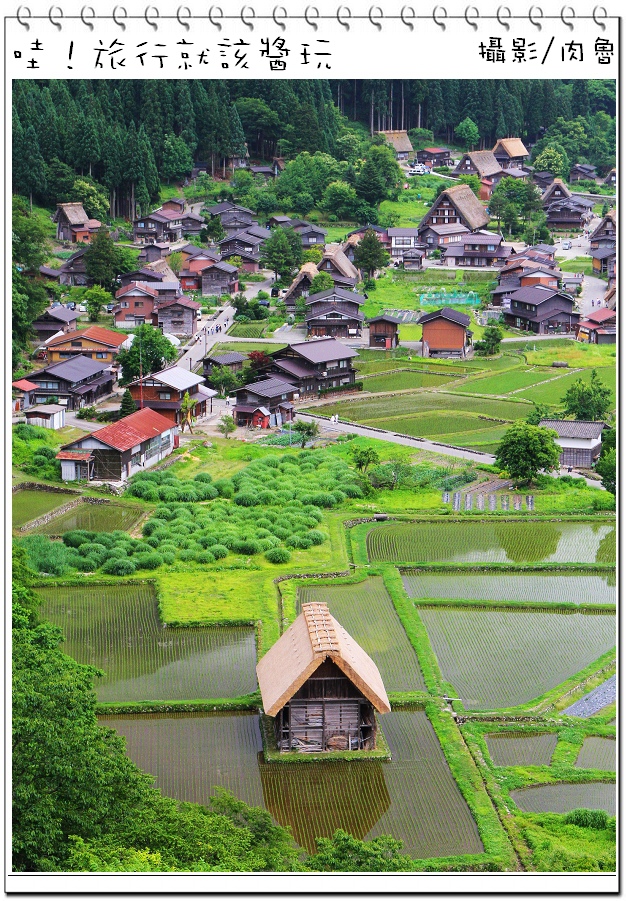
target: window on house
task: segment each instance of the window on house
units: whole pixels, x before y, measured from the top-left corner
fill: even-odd
[[[122,301],[120,305],[122,309],[126,309],[129,308],[129,304],[130,305],[128,301]]]
[[[165,392],[159,392],[159,399],[162,400],[170,400],[171,398],[171,392],[167,392],[163,391]]]
[[[138,228],[144,228],[145,226],[144,222],[139,222],[137,225]]]
[[[136,308],[143,307],[143,301],[136,301],[134,305],[135,307]]]
[[[107,357],[107,353],[105,352],[96,352],[96,356],[95,354],[96,359],[106,359]]]

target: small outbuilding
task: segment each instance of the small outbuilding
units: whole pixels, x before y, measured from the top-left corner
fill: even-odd
[[[371,750],[375,749],[377,726],[375,713],[388,713],[391,709],[384,685],[377,666],[366,653],[331,615],[325,603],[303,603],[302,612],[257,665],[257,675],[265,714],[273,719],[278,750],[311,753],[326,751]]]
[[[557,433],[556,442],[561,449],[560,462],[562,466],[570,466],[576,468],[590,469],[600,456],[602,431],[607,426],[603,421],[556,420],[544,419],[539,422],[539,426],[553,430]]]
[[[66,407],[59,404],[46,404],[31,407],[24,411],[26,422],[31,425],[57,430],[65,426],[65,417]]]
[[[369,320],[369,346],[373,348],[386,349],[392,349],[398,346],[399,342],[398,330],[399,322],[396,318],[387,314],[383,314]]]
[[[470,317],[465,314],[448,307],[423,315],[418,322],[422,327],[422,341],[428,345],[429,355],[442,354],[448,356],[456,356],[465,357],[471,344]]]

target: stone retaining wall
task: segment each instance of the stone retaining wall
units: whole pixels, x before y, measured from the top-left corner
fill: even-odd
[[[37,490],[55,493],[75,495],[79,496],[79,492],[64,487],[48,485],[35,482],[22,482],[12,486],[12,493],[15,493],[20,490]]]
[[[20,527],[19,531],[22,532],[28,531],[52,521],[80,505],[87,504],[101,505],[110,503],[109,499],[103,498],[79,497],[37,518],[26,523]]]

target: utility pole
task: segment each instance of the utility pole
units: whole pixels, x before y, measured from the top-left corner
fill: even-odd
[[[142,352],[141,339],[141,335],[139,335],[139,347],[140,369],[140,409],[143,409],[143,384],[142,377],[143,379],[142,372]]]

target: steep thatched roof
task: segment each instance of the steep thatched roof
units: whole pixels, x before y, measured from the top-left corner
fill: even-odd
[[[463,173],[463,167],[465,158],[469,158],[481,178],[486,178],[497,174],[501,172],[501,168],[492,151],[488,150],[476,151],[466,153],[457,166],[454,174]]]
[[[82,203],[78,202],[70,203],[58,203],[56,212],[54,216],[54,221],[58,221],[59,216],[62,212],[70,225],[82,225],[88,222],[89,218],[85,211]]]
[[[542,196],[542,202],[544,205],[551,200],[553,194],[557,187],[560,187],[564,195],[568,198],[572,196],[571,192],[565,183],[561,178],[555,178],[553,182],[548,187]]]
[[[359,272],[346,256],[343,250],[343,245],[332,243],[326,245],[325,251],[322,259],[318,265],[319,272],[324,272],[324,264],[326,260],[331,260],[341,273],[348,278],[354,278],[358,279]]]
[[[444,190],[435,201],[433,205],[423,219],[420,226],[427,221],[431,213],[432,208],[438,204],[442,198],[446,198],[453,204],[461,218],[464,219],[469,229],[473,231],[483,227],[489,223],[489,217],[480,201],[468,185],[460,184]]]
[[[413,152],[413,147],[406,131],[396,130],[379,131],[378,133],[384,136],[386,140],[393,148],[397,152]]]
[[[285,300],[290,297],[306,276],[312,281],[319,273],[316,264],[312,262],[306,262],[301,267],[298,273],[289,287],[284,297]]]
[[[368,699],[379,713],[388,713],[391,708],[378,668],[366,653],[331,615],[325,602],[303,604],[302,613],[258,663],[256,670],[265,714],[275,716],[325,660],[330,658],[363,695]]]
[[[521,139],[517,137],[511,137],[513,138],[500,139],[497,141],[493,149],[494,154],[498,149],[502,149],[511,158],[524,156],[528,156],[529,152],[526,148]]]

